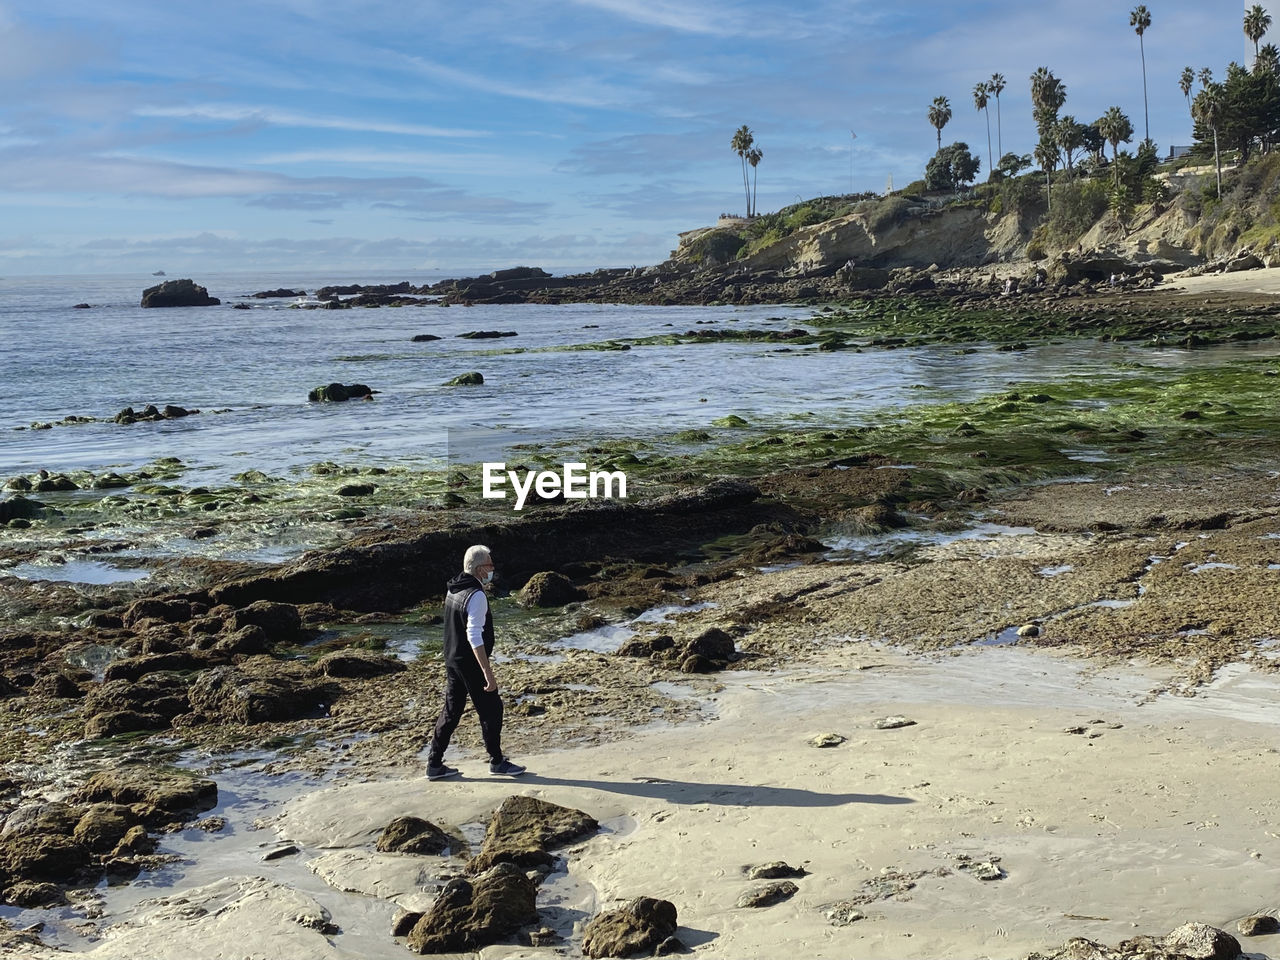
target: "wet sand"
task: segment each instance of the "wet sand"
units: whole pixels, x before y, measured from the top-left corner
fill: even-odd
[[[599,835],[564,852],[568,876],[552,882],[573,895],[543,915],[566,936],[598,910],[639,895],[669,899],[679,908],[680,936],[699,956],[775,957],[800,946],[813,958],[1019,957],[1081,935],[1111,943],[1139,933],[1162,934],[1190,919],[1232,929],[1237,918],[1272,907],[1280,875],[1280,844],[1274,826],[1280,805],[1266,775],[1280,744],[1280,717],[1269,707],[1280,690],[1275,679],[1232,668],[1194,698],[1151,697],[1169,673],[1127,665],[1104,669],[1046,651],[976,647],[923,656],[858,644],[828,647],[803,667],[764,674],[725,673],[706,722],[643,732],[625,743],[522,755],[534,773],[516,781],[490,779],[476,756],[458,758],[464,778],[430,784],[419,776],[331,787],[290,801],[273,828],[334,886],[422,910],[439,878],[459,868],[440,859],[374,853],[373,840],[389,819],[409,813],[449,828],[477,822],[511,793],[524,793],[589,812],[606,826]],[[283,958],[400,957],[407,953],[388,937],[381,951],[369,952],[376,939],[324,936],[325,915],[312,896],[276,883],[298,867],[253,863],[238,877],[139,909],[136,921],[111,929],[93,958],[256,956]],[[807,870],[791,900],[765,909],[738,908],[746,866],[779,859]],[[823,914],[832,904],[853,899],[865,918],[837,927]],[[499,944],[481,951],[486,958],[545,957],[547,950]],[[359,897],[331,919],[340,927],[360,928]],[[965,860],[996,865],[1000,879],[978,880]],[[875,729],[874,720],[895,714],[916,722],[897,729]],[[847,738],[836,747],[816,748],[806,741],[827,732]]]

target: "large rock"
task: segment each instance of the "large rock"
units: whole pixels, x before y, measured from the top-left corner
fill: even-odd
[[[305,637],[301,628],[301,618],[296,606],[291,604],[260,600],[235,611],[228,620],[228,628],[233,632],[248,626],[256,626],[265,631],[269,643],[273,644],[297,642]]]
[[[445,386],[456,386],[483,385],[484,379],[481,373],[477,372],[469,372],[457,376],[443,384]]]
[[[215,782],[183,771],[139,765],[125,765],[95,773],[75,795],[75,801],[85,803],[111,802],[118,804],[144,804],[162,813],[177,816],[201,812],[217,805],[217,787]]]
[[[54,884],[45,882],[19,881],[0,893],[0,902],[27,909],[39,909],[52,908],[63,905],[66,901],[65,895],[60,887]],[[0,933],[0,951],[6,946],[2,931]]]
[[[1045,281],[1050,285],[1062,283],[1075,283],[1086,280],[1096,284],[1108,282],[1112,276],[1122,277],[1149,271],[1153,276],[1166,274],[1182,270],[1183,266],[1172,261],[1160,259],[1130,260],[1123,257],[1098,253],[1079,255],[1063,253],[1048,265]]]
[[[46,505],[38,501],[21,496],[14,496],[4,500],[0,500],[0,525],[15,519],[29,520],[41,518],[45,515]]]
[[[252,724],[296,719],[316,712],[331,699],[331,689],[326,685],[312,680],[301,666],[282,663],[263,657],[251,659],[236,667],[219,667],[206,671],[193,683],[188,692],[192,712],[209,721]]]
[[[248,625],[223,635],[205,635],[197,637],[195,644],[198,648],[211,650],[215,657],[231,658],[236,655],[254,655],[266,653],[269,645],[266,631],[255,625]]]
[[[496,270],[488,275],[494,282],[502,282],[535,279],[546,279],[552,275],[541,268],[518,266],[518,267]]]
[[[316,670],[323,675],[336,678],[369,678],[402,672],[408,668],[404,662],[396,658],[368,651],[354,650],[338,650],[324,656],[316,663]]]
[[[677,927],[677,910],[671,902],[647,897],[638,897],[620,908],[602,913],[593,918],[585,927],[582,950],[585,956],[592,958],[625,957],[640,953],[652,956],[658,947],[675,934]]]
[[[491,818],[481,850],[468,866],[468,871],[474,874],[487,870],[495,864],[505,862],[513,863],[523,868],[550,865],[554,859],[548,850],[592,834],[598,829],[598,821],[583,812],[524,795],[515,795],[507,798]]]
[[[736,654],[734,640],[728,633],[721,629],[712,627],[706,630],[688,643],[685,652],[686,656],[700,656],[715,661],[728,661],[734,658]]]
[[[380,836],[376,844],[376,850],[383,852],[393,852],[419,854],[440,854],[452,845],[451,839],[438,827],[429,821],[414,816],[403,816],[391,821]]]
[[[840,281],[851,290],[860,291],[881,289],[888,284],[890,277],[890,270],[882,268],[863,267],[847,264],[836,272],[836,279]]]
[[[145,619],[152,619],[170,623],[189,621],[193,617],[192,605],[189,601],[152,598],[144,598],[131,602],[122,615],[122,621],[125,626],[133,626]]]
[[[73,838],[93,852],[100,854],[106,853],[114,849],[132,828],[138,825],[138,817],[129,806],[115,803],[95,803],[89,807],[77,824],[73,832]]]
[[[144,674],[138,680],[124,679],[115,679],[105,682],[91,691],[85,699],[86,713],[94,714],[121,710],[160,715],[170,719],[189,710],[190,706],[186,679],[176,673],[157,672]],[[174,655],[165,654],[156,656],[168,658]]]
[[[309,402],[344,402],[353,399],[371,398],[374,392],[366,384],[343,384],[335,382],[327,385],[318,386],[309,392],[308,397]]]
[[[205,287],[197,285],[190,279],[179,279],[163,282],[156,286],[145,289],[141,299],[141,307],[171,307],[220,305],[221,300],[209,296]]]
[[[1263,261],[1255,254],[1249,251],[1242,251],[1224,265],[1223,271],[1228,273],[1259,269],[1264,267]]]
[[[519,601],[521,605],[528,607],[559,607],[571,602],[584,599],[585,594],[571,583],[568,578],[561,574],[549,571],[543,571],[533,575],[520,592]]]
[[[1189,922],[1178,927],[1165,938],[1163,946],[1168,952],[1175,952],[1193,960],[1234,960],[1242,955],[1242,949],[1238,940],[1224,930],[1199,922]]]
[[[58,801],[30,803],[18,808],[8,815],[0,829],[0,840],[12,839],[20,836],[62,834],[71,835],[84,811],[64,802]]]
[[[150,654],[122,659],[108,664],[103,675],[104,682],[120,680],[135,681],[144,676],[161,671],[191,671],[198,670],[208,665],[204,656],[188,651],[174,651],[174,652]],[[185,691],[185,682],[178,679],[170,683],[176,689],[180,687]],[[184,708],[173,713],[185,712]]]
[[[67,882],[74,879],[89,866],[90,858],[88,849],[68,836],[31,834],[0,840],[0,875],[36,881]]]
[[[93,740],[109,738],[125,734],[166,729],[171,725],[171,720],[157,713],[128,710],[107,710],[92,715],[86,722],[83,733],[85,739]]]
[[[419,954],[472,951],[510,936],[522,926],[537,922],[536,887],[520,869],[508,863],[500,863],[471,882],[459,877],[448,882],[428,912],[418,920],[408,935],[408,947]]]

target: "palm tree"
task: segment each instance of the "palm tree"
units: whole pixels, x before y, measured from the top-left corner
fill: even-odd
[[[1074,153],[1083,145],[1085,129],[1072,115],[1065,115],[1055,124],[1053,140],[1063,153],[1069,179],[1073,171],[1073,165]]]
[[[948,99],[944,96],[939,96],[934,98],[928,112],[929,123],[936,127],[938,150],[941,151],[941,131],[952,117],[952,110]]]
[[[1214,140],[1215,166],[1217,177],[1217,197],[1221,199],[1221,172],[1217,129],[1221,116],[1223,104],[1223,88],[1220,84],[1210,83],[1195,97],[1192,108],[1194,117],[1198,122],[1212,129]]]
[[[1187,65],[1183,70],[1180,76],[1179,86],[1186,99],[1189,111],[1191,106],[1190,92],[1194,83],[1195,75],[1193,68]]]
[[[1049,133],[1056,122],[1058,111],[1066,101],[1066,86],[1045,67],[1040,67],[1030,76],[1034,116],[1038,131],[1042,137]]]
[[[1100,133],[1113,146],[1113,179],[1118,180],[1119,169],[1117,164],[1118,158],[1118,143],[1123,142],[1131,142],[1134,133],[1131,121],[1118,106],[1111,106],[1098,120],[1096,124]],[[1187,71],[1183,71],[1185,79]]]
[[[995,97],[997,104],[997,119],[998,123],[997,132],[997,151],[1003,155],[1002,144],[1001,111],[1000,113],[1000,94],[1006,86],[1006,81],[1002,74],[998,73],[994,73],[987,85],[990,93]]]
[[[986,82],[980,82],[974,86],[973,97],[976,110],[985,111],[987,132],[989,161],[989,171],[994,170],[991,147],[989,121],[989,111],[988,107],[990,88]]]
[[[748,126],[745,124],[736,131],[731,141],[731,149],[739,156],[741,163],[748,218],[751,214],[751,198],[747,175],[747,156],[753,145],[755,139]]]
[[[752,147],[746,155],[746,159],[752,169],[752,193],[751,202],[749,210],[749,216],[756,216],[756,187],[758,180],[758,174],[757,167],[762,158],[763,154],[762,150],[757,147]]]
[[[1152,21],[1150,13],[1145,5],[1140,4],[1131,11],[1130,26],[1134,27],[1140,41],[1140,51],[1142,59],[1143,82],[1144,88],[1144,121],[1145,139],[1149,140],[1149,113],[1147,105],[1147,85],[1145,71],[1145,54],[1143,36],[1145,32],[1150,26]]]
[[[1212,83],[1212,72],[1209,67],[1204,67],[1199,71],[1198,76],[1202,89],[1207,88],[1210,83]]]
[[[1046,192],[1048,208],[1051,212],[1051,175],[1057,165],[1058,157],[1058,148],[1052,137],[1047,134],[1042,136],[1035,149],[1034,154],[1035,159],[1040,165],[1046,176]]]
[[[1254,4],[1246,13],[1243,20],[1243,29],[1248,39],[1255,44],[1255,68],[1257,63],[1259,52],[1259,42],[1272,23],[1272,19],[1261,4]]]

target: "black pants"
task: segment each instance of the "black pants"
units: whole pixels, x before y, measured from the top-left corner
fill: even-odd
[[[503,703],[499,692],[485,692],[485,680],[477,665],[472,670],[448,662],[446,672],[444,703],[433,733],[428,759],[429,765],[438,766],[443,762],[443,755],[462,716],[469,695],[477,713],[485,746],[492,762],[500,762],[503,758],[500,741],[503,718]]]

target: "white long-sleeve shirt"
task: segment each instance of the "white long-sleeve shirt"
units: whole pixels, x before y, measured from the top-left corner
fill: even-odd
[[[468,641],[473,648],[480,648],[484,646],[483,631],[488,611],[488,605],[487,598],[483,590],[475,590],[467,600],[467,621],[466,628]]]

